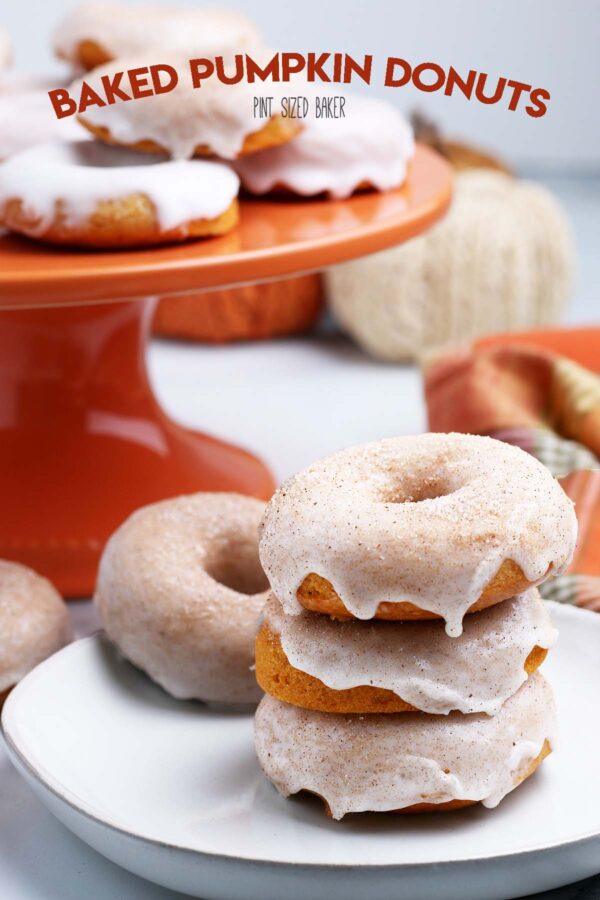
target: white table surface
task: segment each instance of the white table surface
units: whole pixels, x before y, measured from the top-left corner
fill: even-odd
[[[263,456],[279,480],[337,448],[386,436],[423,431],[426,425],[419,373],[411,366],[394,366],[372,362],[337,334],[326,334],[316,338],[217,348],[187,346],[168,342],[153,344],[150,355],[151,374],[158,396],[168,412],[184,424],[228,438]],[[13,769],[0,740],[0,897],[12,900],[175,900],[183,896],[153,885],[123,871],[80,842],[46,811]],[[575,227],[580,264],[577,294],[566,320],[573,323],[599,322],[600,259],[597,252],[597,225],[600,202],[599,180],[547,179],[571,215]],[[600,877],[543,895],[548,900],[600,900]],[[89,603],[71,604],[77,634],[89,633],[97,624]]]

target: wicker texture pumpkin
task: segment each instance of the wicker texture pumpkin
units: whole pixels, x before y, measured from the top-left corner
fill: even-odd
[[[432,348],[494,332],[516,330],[557,323],[570,293],[574,266],[574,252],[568,223],[552,195],[541,186],[513,178],[502,172],[476,168],[456,173],[453,203],[446,217],[425,234],[390,250],[332,268],[326,274],[326,293],[337,322],[366,352],[379,359],[397,361],[411,359]]]

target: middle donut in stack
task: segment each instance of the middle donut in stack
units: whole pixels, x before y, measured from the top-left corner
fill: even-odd
[[[553,748],[555,727],[552,691],[537,670],[557,636],[534,585],[567,566],[575,544],[576,522],[571,502],[546,468],[519,448],[478,436],[430,434],[386,440],[333,454],[284,484],[266,509],[260,544],[261,562],[273,589],[256,644],[256,678],[266,694],[256,715],[256,748],[263,770],[284,796],[305,790],[319,795],[334,818],[356,811],[452,809],[478,802],[492,806],[527,777]]]

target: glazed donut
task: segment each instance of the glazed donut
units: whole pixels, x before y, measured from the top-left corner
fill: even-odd
[[[493,808],[534,770],[555,745],[556,720],[552,690],[540,674],[535,672],[503,706],[496,716],[451,714],[442,717],[418,713],[354,716],[330,714],[301,709],[266,695],[260,703],[255,716],[255,742],[259,761],[267,777],[285,797],[305,790],[321,797],[334,820],[352,812],[416,811],[452,809],[477,803]]]
[[[164,298],[158,305],[153,324],[153,332],[158,335],[213,343],[224,343],[246,340],[257,340],[306,332],[314,325],[321,312],[323,303],[321,276],[316,274],[256,284],[250,284],[235,288]]]
[[[0,165],[0,222],[13,231],[51,243],[100,248],[116,248],[160,244],[225,233],[236,224],[238,216],[237,198],[238,179],[226,165],[205,161],[154,161],[148,156],[106,147],[91,141],[39,145],[21,152]]]
[[[111,537],[102,555],[94,600],[107,634],[124,655],[174,697],[240,705],[257,701],[261,694],[252,671],[257,624],[266,596],[267,582],[258,560],[257,531],[265,503],[236,494],[201,493],[152,504],[137,511]]]
[[[487,437],[462,434],[428,434],[393,438],[344,450],[324,459],[284,483],[270,501],[261,527],[260,558],[272,588],[287,614],[298,614],[304,608],[338,617],[398,619],[444,618],[449,636],[460,636],[464,614],[498,603],[565,569],[573,555],[577,525],[573,505],[546,467],[521,449]]]
[[[324,193],[333,198],[346,198],[358,189],[374,188],[383,192],[399,186],[405,181],[408,161],[414,153],[414,141],[410,127],[398,110],[392,105],[377,99],[350,96],[345,98],[344,116],[340,118],[315,118],[314,111],[305,119],[303,131],[292,142],[236,160],[235,168],[245,189],[254,194],[284,191],[306,196]]]
[[[37,86],[26,80],[11,79],[0,81],[0,161],[5,159],[35,144],[62,141],[86,140],[92,136],[73,118],[57,119],[48,101],[47,90]]]
[[[79,117],[80,122],[100,140],[139,151],[153,153],[165,153],[175,158],[215,156],[228,160],[287,142],[297,135],[302,127],[298,119],[282,117],[278,112],[265,120],[256,119],[254,112],[254,99],[260,95],[275,95],[283,90],[283,85],[275,83],[250,84],[244,80],[236,84],[226,84],[216,79],[207,79],[200,89],[194,89],[191,83],[181,81],[172,92],[157,94],[132,102],[120,102],[103,106],[89,106]],[[85,82],[99,93],[103,93],[102,76],[147,65],[147,58],[122,60],[96,69],[86,75]],[[189,62],[175,59],[169,62],[179,71],[184,71]],[[76,97],[81,87],[81,82],[71,87],[71,94]]]
[[[79,68],[88,70],[118,57],[134,55],[147,50],[169,51],[195,57],[202,57],[236,49],[262,45],[262,39],[255,25],[238,12],[218,9],[199,9],[160,7],[155,6],[128,8],[121,4],[103,3],[88,3],[71,10],[58,26],[54,38],[54,49],[57,56]]]
[[[256,676],[261,689],[278,699],[304,708],[333,713],[394,713],[418,710],[443,716],[451,712],[497,714],[502,705],[541,664],[556,638],[556,631],[536,588],[465,619],[463,635],[450,641],[441,622],[337,622],[325,616],[305,612],[298,616],[285,615],[279,602],[272,596],[266,604],[263,624],[256,641]]]
[[[21,564],[0,560],[0,706],[13,686],[38,664],[68,643],[72,638],[69,615],[65,603],[49,581]]]

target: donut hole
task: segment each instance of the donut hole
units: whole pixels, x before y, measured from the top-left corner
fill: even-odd
[[[389,504],[416,503],[421,501],[437,499],[451,494],[458,488],[437,476],[425,476],[421,478],[404,478],[401,483],[391,485],[383,492],[382,503]]]
[[[261,593],[267,590],[269,586],[267,578],[260,564],[256,542],[242,542],[238,540],[233,540],[222,543],[214,549],[204,567],[208,575],[220,584],[240,594],[253,595]]]

